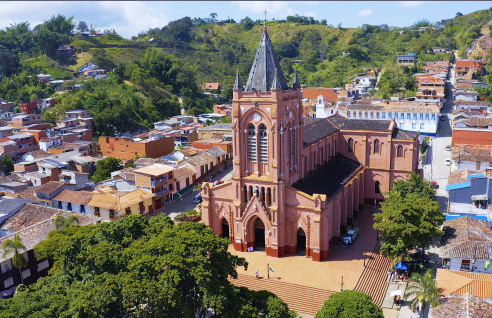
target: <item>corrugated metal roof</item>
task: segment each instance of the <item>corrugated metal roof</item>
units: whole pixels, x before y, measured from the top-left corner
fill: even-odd
[[[470,187],[471,187],[471,182],[463,182],[459,183],[453,184],[448,184],[446,187],[446,189],[447,191],[459,189]]]

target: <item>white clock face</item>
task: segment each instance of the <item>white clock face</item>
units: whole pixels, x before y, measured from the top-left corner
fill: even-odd
[[[253,120],[257,122],[261,120],[261,118],[260,114],[256,113],[253,115]]]

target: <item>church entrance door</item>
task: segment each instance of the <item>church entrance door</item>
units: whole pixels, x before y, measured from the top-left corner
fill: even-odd
[[[255,220],[254,227],[254,228],[255,250],[264,251],[265,251],[265,227],[261,219],[259,218],[258,218]]]
[[[302,228],[299,228],[297,232],[297,243],[296,254],[301,255],[306,255],[306,235]]]
[[[229,238],[229,226],[228,221],[224,218],[222,221],[222,237],[225,238]]]

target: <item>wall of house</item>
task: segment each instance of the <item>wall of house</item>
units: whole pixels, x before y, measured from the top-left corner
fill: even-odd
[[[458,164],[456,159],[455,161],[456,166],[457,165],[458,170],[463,170],[468,169],[472,171],[484,171],[488,168],[491,167],[491,163],[489,162],[480,162],[479,165],[479,169],[477,169],[477,162],[467,161],[462,161],[459,163]]]
[[[53,263],[51,260],[45,260],[39,261],[35,255],[34,250],[29,250],[23,254],[27,261],[28,261],[28,265],[22,269],[23,281],[24,285],[29,285],[34,283],[41,277],[47,276],[50,268],[52,267]],[[2,262],[1,266],[0,277],[0,291],[2,291],[10,288],[13,286],[21,284],[21,280],[19,270],[11,265],[11,261]]]
[[[99,140],[101,149],[103,156],[109,156],[125,160],[133,159],[137,156],[142,157],[158,158],[170,154],[174,149],[174,138],[170,137],[165,137],[160,139],[143,142],[133,142],[131,139],[127,138],[101,137]]]

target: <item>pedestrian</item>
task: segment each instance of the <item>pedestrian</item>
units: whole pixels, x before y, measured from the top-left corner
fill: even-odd
[[[393,271],[392,278],[392,282],[396,281],[395,280],[395,277],[396,275]]]
[[[255,273],[256,275],[256,279],[259,279],[259,273],[258,269]]]
[[[210,182],[212,182],[213,176],[210,176]]]
[[[418,306],[417,304],[416,309],[417,314],[421,313],[419,311],[419,304]]]
[[[270,268],[268,263],[267,266],[267,278],[270,279],[269,274],[269,272]]]
[[[397,305],[397,296],[395,295],[393,299],[394,301],[394,303],[392,304]]]
[[[401,306],[402,305],[401,298],[402,297],[398,296],[397,303],[398,306]]]

